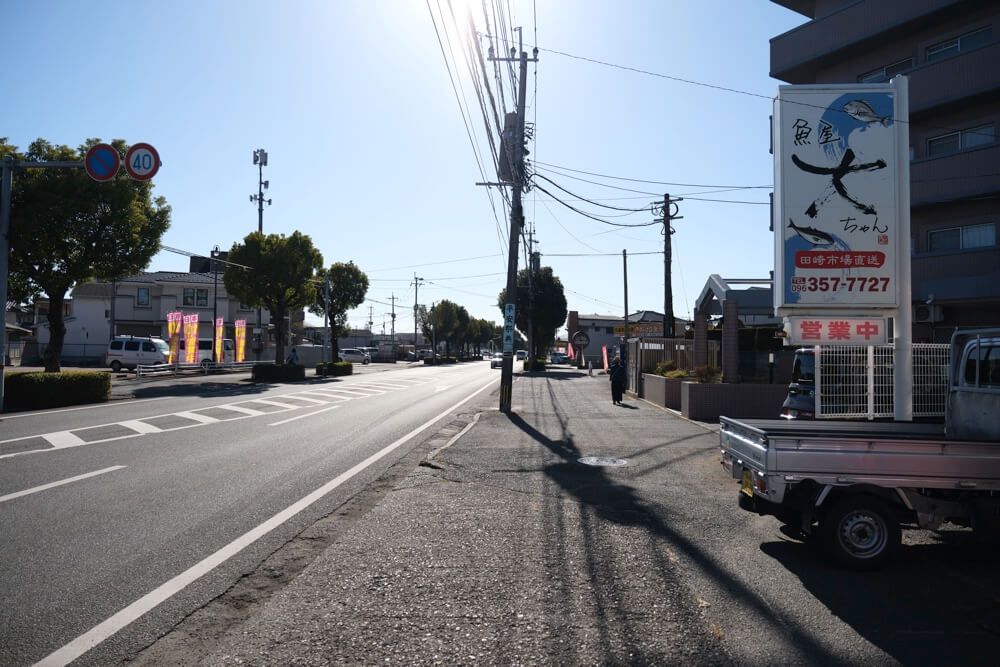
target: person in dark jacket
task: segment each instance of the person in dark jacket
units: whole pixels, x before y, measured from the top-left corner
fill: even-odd
[[[609,370],[610,379],[613,404],[620,405],[622,404],[623,393],[626,385],[627,377],[627,372],[625,367],[617,355],[613,360]]]

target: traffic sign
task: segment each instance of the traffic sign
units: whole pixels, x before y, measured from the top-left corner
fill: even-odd
[[[87,151],[84,162],[85,169],[88,175],[93,179],[100,182],[105,182],[113,179],[120,169],[120,156],[115,148],[107,144],[100,143],[94,145]]]
[[[586,332],[582,331],[578,331],[573,334],[572,338],[572,342],[574,346],[578,349],[585,349],[590,343],[590,337]]]
[[[146,143],[137,143],[130,148],[126,154],[125,159],[125,168],[131,178],[135,180],[142,181],[150,180],[158,171],[160,163],[158,154],[154,147]]]

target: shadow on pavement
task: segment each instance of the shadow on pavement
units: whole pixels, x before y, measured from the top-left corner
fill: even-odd
[[[837,568],[824,562],[810,545],[786,541],[763,543],[760,550],[798,576],[806,588],[836,616],[873,644],[903,664],[997,664],[997,644],[1000,639],[1000,577],[995,566],[995,549],[973,542],[971,533],[963,530],[937,534],[942,541],[935,544],[906,544],[891,567],[875,572],[856,572]],[[965,637],[962,646],[955,646],[955,634]],[[858,597],[857,591],[865,591],[864,597]]]
[[[550,479],[571,496],[596,512],[596,517],[589,518],[584,530],[585,535],[595,534],[601,521],[608,521],[627,526],[641,526],[661,542],[665,540],[682,552],[699,568],[751,609],[761,619],[772,626],[775,633],[788,635],[811,663],[831,664],[834,660],[825,648],[815,640],[800,619],[784,615],[774,610],[752,590],[720,568],[715,559],[674,529],[652,507],[647,507],[633,489],[611,478],[604,468],[583,465],[577,462],[582,455],[568,430],[568,416],[550,387],[549,395],[552,411],[561,426],[561,439],[553,440],[515,413],[507,414],[511,424],[561,458],[562,462],[546,466],[544,470]],[[607,554],[601,553],[597,544],[591,540],[587,546],[591,573],[596,583],[601,580]],[[662,551],[655,548],[656,539],[650,542],[651,557],[656,563],[655,572],[665,573],[674,570]],[[629,621],[616,616],[617,605],[610,599],[601,614],[605,617],[614,616],[618,623],[627,627]],[[644,662],[640,651],[637,655],[637,663]],[[607,632],[606,626],[598,632]]]

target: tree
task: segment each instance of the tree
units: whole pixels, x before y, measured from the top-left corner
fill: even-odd
[[[562,284],[558,277],[553,274],[551,267],[543,267],[531,276],[533,295],[533,301],[529,297],[529,269],[522,269],[517,276],[517,292],[515,300],[515,324],[520,331],[528,332],[529,313],[532,316],[534,350],[530,351],[533,360],[542,357],[542,353],[554,344],[556,331],[565,322],[567,315],[567,305]],[[506,302],[506,288],[499,293],[498,305],[502,313]],[[533,309],[529,305],[533,302]]]
[[[43,357],[46,372],[60,371],[61,355],[66,331],[63,319],[63,307],[66,294],[75,284],[92,279],[110,280],[136,273],[144,269],[160,248],[160,240],[169,226],[170,208],[163,197],[152,198],[152,182],[131,180],[123,170],[108,182],[96,182],[81,168],[19,169],[12,182],[9,269],[15,298],[28,298],[43,291],[48,297],[50,340]],[[56,146],[43,139],[35,140],[24,154],[0,138],[0,156],[10,156],[22,161],[82,161],[88,149],[101,140],[91,138],[75,150],[63,145]],[[111,145],[121,154],[127,153],[128,143],[117,138]]]
[[[450,355],[450,344],[455,341],[455,336],[459,326],[458,306],[449,300],[443,300],[433,305],[422,319],[421,326],[424,337],[436,343],[444,341],[446,345],[446,353]]]
[[[323,285],[318,286],[318,297],[316,302],[310,306],[310,312],[320,316],[327,315],[330,322],[333,359],[336,359],[339,353],[338,337],[350,334],[347,324],[347,311],[357,307],[364,301],[369,285],[368,277],[353,262],[343,263],[333,263],[328,269],[320,268],[316,278],[324,283],[329,276],[329,312],[327,312]]]
[[[223,279],[227,291],[245,304],[267,308],[276,332],[275,364],[284,361],[284,346],[287,333],[286,318],[292,310],[314,305],[316,301],[316,286],[311,281],[323,265],[322,255],[313,245],[310,237],[296,230],[291,236],[254,232],[245,237],[243,244],[234,244],[229,252],[227,268]]]

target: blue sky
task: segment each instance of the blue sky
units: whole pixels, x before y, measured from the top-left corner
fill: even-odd
[[[351,313],[351,324],[390,332],[391,297],[396,296],[397,330],[412,331],[413,275],[420,276],[419,303],[451,299],[477,317],[502,322],[495,298],[505,284],[508,218],[500,198],[474,183],[496,178],[489,165],[487,131],[458,41],[467,41],[466,20],[458,33],[445,0],[385,0],[98,2],[41,0],[3,3],[5,62],[0,81],[6,102],[0,134],[23,149],[37,137],[76,147],[89,137],[152,143],[163,164],[153,183],[172,208],[172,223],[162,245],[206,255],[215,244],[225,249],[257,229],[255,148],[268,150],[265,233],[308,233],[327,263],[352,260],[371,278],[370,301]],[[537,44],[539,61],[528,68],[527,118],[535,130],[529,149],[537,171],[574,194],[537,182],[566,203],[616,223],[650,223],[652,215],[601,208],[572,195],[619,208],[645,209],[665,193],[685,197],[672,239],[674,314],[687,316],[710,273],[729,278],[763,278],[774,265],[767,201],[773,173],[767,121],[778,82],[769,78],[769,39],[805,22],[804,17],[763,0],[503,0],[508,28],[522,26],[526,51]],[[524,196],[526,218],[535,230],[543,265],[552,267],[565,286],[570,310],[611,315],[624,313],[621,250],[628,250],[628,309],[663,310],[662,225],[621,229],[581,216],[535,189]],[[470,7],[484,48],[487,40],[481,1],[451,0],[457,17]],[[148,270],[187,270],[188,257],[163,250]],[[462,104],[457,101],[434,26],[442,38]],[[509,78],[504,85],[506,110],[514,110]]]

